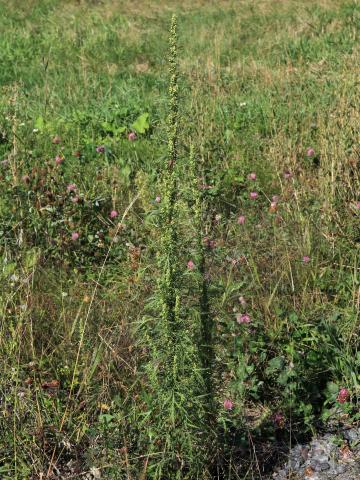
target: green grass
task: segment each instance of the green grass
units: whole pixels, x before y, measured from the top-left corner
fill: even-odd
[[[154,199],[162,193],[159,178],[167,149],[166,123],[168,78],[167,65],[168,30],[172,13],[178,14],[180,79],[180,153],[179,234],[184,241],[177,252],[186,272],[186,262],[195,255],[196,232],[188,204],[188,159],[190,144],[194,144],[202,183],[213,187],[204,191],[204,234],[217,244],[206,252],[210,316],[215,325],[215,362],[213,374],[216,396],[219,447],[217,469],[224,478],[249,479],[259,471],[249,450],[249,437],[259,446],[258,459],[261,463],[261,441],[271,441],[275,452],[283,445],[319,429],[333,416],[337,422],[358,422],[359,380],[359,210],[355,204],[360,200],[359,153],[359,40],[360,8],[356,1],[181,1],[0,1],[0,159],[9,162],[0,166],[0,240],[2,289],[0,296],[0,477],[5,479],[78,478],[92,468],[100,469],[103,478],[150,479],[160,453],[150,455],[139,441],[149,383],[143,372],[149,353],[136,334],[157,288],[160,205]],[[149,127],[132,143],[126,136],[143,113],[149,113]],[[190,278],[181,287],[189,312],[196,301]],[[341,386],[349,389],[351,401],[340,405],[335,399]],[[77,184],[79,203],[72,202],[66,185]],[[247,312],[252,323],[238,325],[235,315]],[[281,197],[274,212],[269,210],[272,195]],[[232,412],[222,408],[225,397],[234,401]],[[284,426],[273,421],[276,411],[284,415]],[[54,158],[61,153],[66,160],[56,168]],[[70,240],[73,231],[81,233],[78,243]],[[106,154],[95,152],[98,145],[106,145]],[[315,148],[315,157],[306,156],[307,147]],[[250,191],[259,192],[256,202],[249,199]],[[248,179],[249,172],[257,172],[256,182]],[[114,208],[119,214],[115,220],[108,218]],[[238,216],[245,215],[245,225],[238,225]],[[61,136],[61,144],[51,143],[55,135]],[[246,308],[239,301],[240,295],[246,299]]]

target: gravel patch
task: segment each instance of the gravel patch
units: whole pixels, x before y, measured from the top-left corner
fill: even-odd
[[[314,438],[308,445],[297,445],[290,451],[287,464],[272,475],[273,480],[360,480],[360,427],[358,428],[351,428],[338,433],[327,433],[321,436]]]

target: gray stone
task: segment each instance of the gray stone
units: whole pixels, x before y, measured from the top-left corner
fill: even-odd
[[[318,472],[331,469],[330,468],[330,466],[327,460],[327,459],[324,461],[317,459],[311,462],[311,464],[312,468],[317,472]]]
[[[345,431],[344,432],[344,438],[350,442],[355,442],[360,441],[360,433],[358,430],[354,429],[350,429]]]

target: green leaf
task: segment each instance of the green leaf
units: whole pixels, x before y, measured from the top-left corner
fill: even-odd
[[[281,385],[285,386],[287,383],[289,377],[288,372],[284,370],[285,371],[282,371],[278,377],[277,382]]]
[[[39,249],[35,248],[29,250],[26,254],[24,263],[27,270],[31,270],[36,264],[37,263],[40,256],[40,252]]]
[[[131,167],[127,165],[123,167],[120,172],[122,177],[126,180],[128,180],[130,176],[131,172]]]
[[[142,113],[144,114],[140,115],[132,125],[132,128],[138,132],[139,133],[145,133],[147,129],[148,130],[150,126],[149,121],[149,113]]]
[[[113,132],[115,128],[113,125],[108,122],[102,122],[101,125],[103,129],[107,132]]]
[[[124,126],[120,127],[119,127],[114,130],[114,134],[116,135],[120,135],[122,133],[126,130],[126,127]]]
[[[99,414],[99,419],[100,423],[102,423],[109,424],[114,418],[114,416],[110,414],[101,414],[100,416]]]
[[[16,269],[16,263],[12,262],[5,264],[3,268],[3,272],[5,276],[8,276],[14,273]]]
[[[45,127],[45,123],[43,117],[41,116],[37,118],[35,122],[35,128],[39,130],[39,131],[43,131]]]
[[[327,385],[327,389],[329,393],[330,394],[334,395],[338,393],[339,389],[339,385],[333,382],[328,382]]]
[[[282,369],[284,365],[284,361],[283,357],[279,357],[276,357],[270,360],[267,368],[266,369],[266,374],[270,374],[274,373],[274,372]]]

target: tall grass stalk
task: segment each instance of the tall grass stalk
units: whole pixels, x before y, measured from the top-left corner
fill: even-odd
[[[158,288],[152,305],[155,318],[147,323],[148,327],[146,337],[149,349],[149,361],[146,369],[151,391],[147,401],[146,429],[150,461],[148,465],[148,475],[152,478],[206,478],[208,468],[206,440],[208,428],[206,418],[207,391],[197,340],[201,334],[201,324],[189,315],[189,311],[182,301],[182,297],[186,276],[193,272],[185,272],[180,252],[182,240],[179,236],[179,205],[177,193],[180,187],[177,165],[178,153],[178,134],[179,116],[176,17],[172,18],[170,38],[169,71],[170,75],[169,96],[169,113],[167,121],[168,141],[168,155],[163,166],[162,193],[163,202],[160,228],[161,234],[158,256],[160,273]]]

